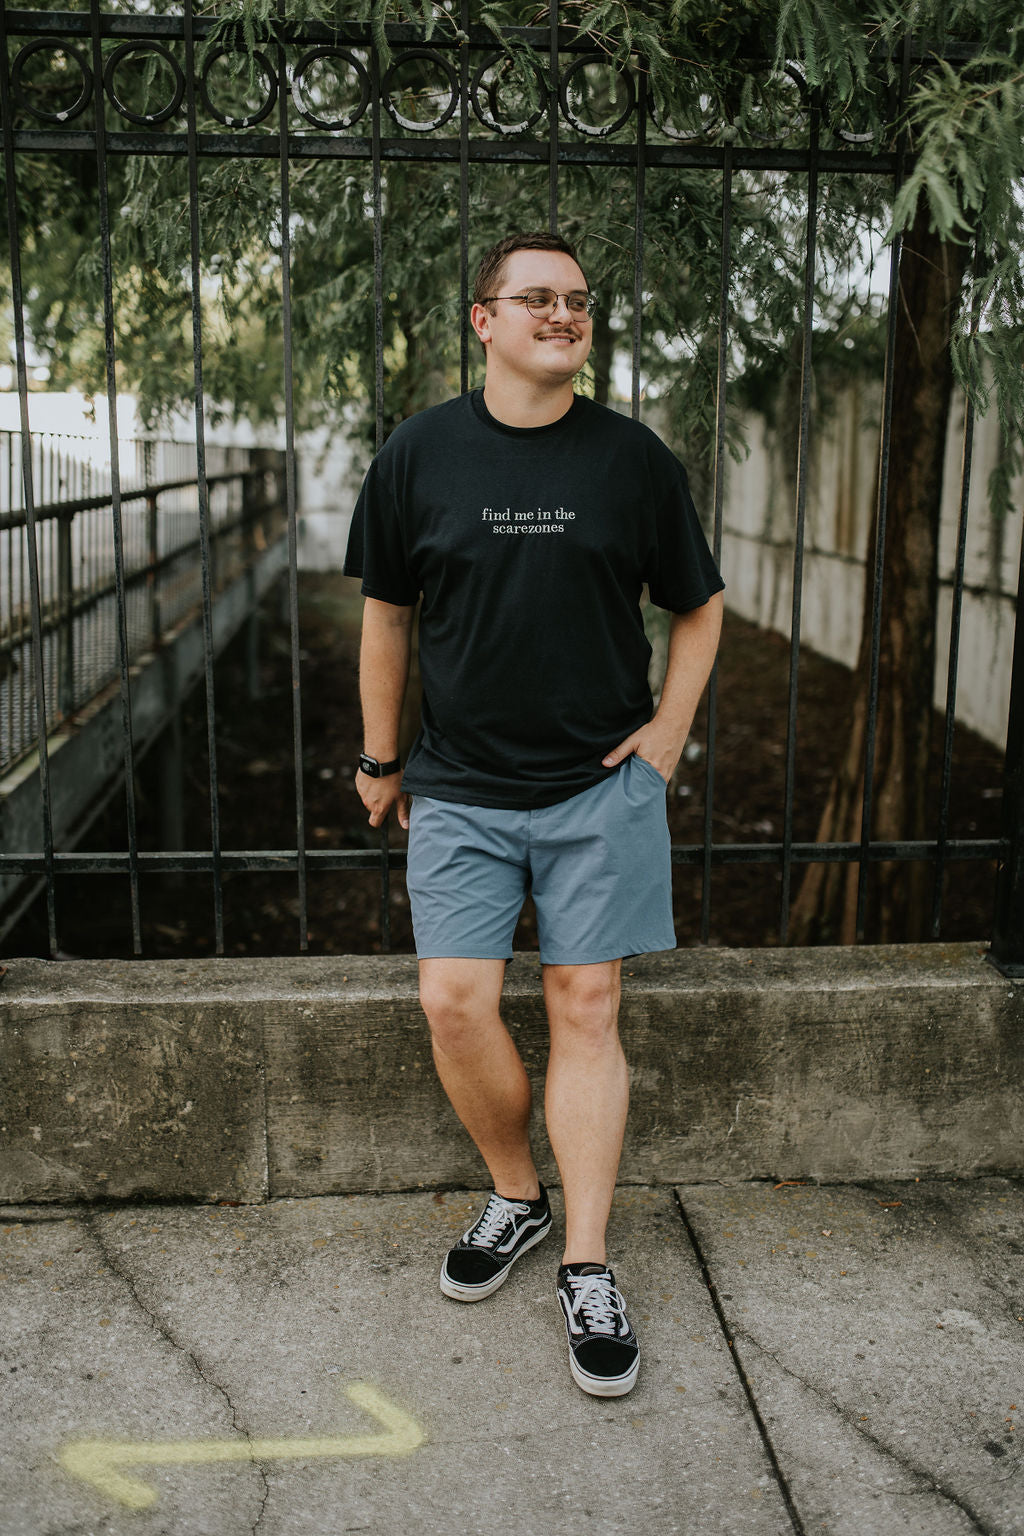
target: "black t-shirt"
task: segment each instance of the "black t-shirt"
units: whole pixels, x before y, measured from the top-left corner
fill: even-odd
[[[650,654],[639,605],[645,582],[656,605],[680,613],[702,605],[723,586],[697,518],[682,466],[653,431],[580,395],[560,420],[538,428],[508,427],[490,416],[479,389],[418,414],[399,425],[369,468],[356,508],[344,568],[371,598],[406,607],[422,597],[419,632],[423,724],[407,762],[402,788],[413,794],[486,807],[531,809],[555,804],[607,777],[600,758],[652,716],[647,671]]]

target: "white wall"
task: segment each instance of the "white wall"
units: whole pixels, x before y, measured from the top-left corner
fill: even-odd
[[[879,390],[851,386],[826,422],[814,424],[806,512],[801,642],[852,668],[858,653],[864,597],[864,567],[876,492],[880,405]],[[1011,512],[1001,519],[990,512],[986,485],[998,451],[998,426],[993,414],[975,424],[956,711],[958,719],[1001,748],[1005,741],[1024,502],[1024,479],[1014,483]],[[752,415],[747,424],[750,453],[744,462],[727,466],[722,560],[729,606],[750,620],[788,635],[791,630],[795,515],[795,472],[787,467],[782,446],[767,433],[763,418]],[[950,620],[960,499],[964,406],[958,396],[951,407],[940,533],[940,594],[937,627],[936,706],[945,708]]]
[[[301,514],[298,562],[300,568],[323,571],[340,569],[343,564],[352,512],[364,473],[372,454],[359,440],[355,431],[356,411],[345,411],[342,425],[306,433],[297,441],[299,500]]]

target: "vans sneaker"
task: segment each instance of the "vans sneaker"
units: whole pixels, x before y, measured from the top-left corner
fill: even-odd
[[[567,1329],[570,1370],[577,1385],[592,1395],[608,1397],[626,1395],[635,1384],[639,1366],[639,1348],[635,1334],[626,1316],[624,1298],[616,1287],[611,1269],[595,1264],[560,1265],[558,1276],[558,1295]]]
[[[514,1201],[493,1193],[478,1220],[449,1251],[441,1267],[440,1288],[445,1295],[461,1301],[477,1301],[490,1295],[503,1284],[513,1263],[523,1254],[540,1242],[550,1229],[552,1218],[546,1190],[541,1184],[539,1199]]]

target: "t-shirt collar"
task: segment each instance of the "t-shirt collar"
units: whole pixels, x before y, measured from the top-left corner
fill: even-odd
[[[471,391],[469,397],[471,406],[478,419],[485,427],[509,436],[521,438],[533,438],[557,433],[578,417],[581,409],[585,409],[582,396],[574,394],[570,409],[555,421],[534,427],[517,427],[502,422],[493,416],[486,406],[482,387]]]

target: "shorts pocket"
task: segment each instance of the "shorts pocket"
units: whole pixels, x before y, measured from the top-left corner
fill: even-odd
[[[654,765],[635,752],[632,755],[633,762],[641,766],[657,783],[664,792],[669,787],[667,782]]]

